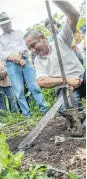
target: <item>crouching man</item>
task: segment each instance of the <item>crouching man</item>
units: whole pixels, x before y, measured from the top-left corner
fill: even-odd
[[[69,2],[63,1],[53,1],[66,15],[67,16],[67,20],[64,26],[60,32],[59,32],[57,37],[62,58],[66,76],[67,80],[67,83],[72,86],[74,90],[73,91],[75,99],[76,106],[78,107],[78,110],[83,110],[83,106],[81,104],[81,98],[86,96],[85,95],[86,90],[85,79],[85,71],[82,65],[74,53],[71,46],[73,38],[73,33],[75,32],[77,23],[79,18],[79,14],[73,7]],[[57,57],[55,46],[55,44],[49,44],[43,33],[39,31],[32,29],[30,31],[26,33],[25,38],[26,43],[27,47],[33,51],[35,54],[36,52],[36,57],[34,61],[34,66],[36,70],[36,76],[39,86],[48,88],[55,87],[60,87],[58,91],[59,96],[62,95],[62,90],[63,80],[61,74],[59,63]],[[64,101],[59,111],[59,112],[63,114],[64,110]]]

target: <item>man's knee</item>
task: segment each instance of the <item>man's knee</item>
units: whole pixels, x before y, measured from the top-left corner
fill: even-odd
[[[15,97],[16,95],[17,100],[21,99],[24,95],[24,90],[22,88],[18,88],[18,91],[17,89],[15,90],[14,88]]]
[[[29,87],[29,89],[30,91],[40,93],[40,89],[37,83],[32,83]]]

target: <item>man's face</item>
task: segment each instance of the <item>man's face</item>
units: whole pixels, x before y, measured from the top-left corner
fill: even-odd
[[[47,55],[49,52],[48,42],[47,39],[41,37],[35,38],[31,36],[28,36],[25,40],[26,42],[26,46],[27,44],[28,49],[32,50],[32,53],[33,51],[36,55],[43,56]]]
[[[8,22],[8,23],[0,25],[1,29],[5,32],[3,33],[9,33],[11,30],[12,29],[11,22]]]

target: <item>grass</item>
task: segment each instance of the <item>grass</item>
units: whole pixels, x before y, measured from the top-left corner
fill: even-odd
[[[3,127],[4,132],[6,133],[8,138],[9,138],[16,136],[25,135],[31,130],[32,126],[35,126],[38,122],[38,121],[44,116],[40,114],[39,109],[35,101],[31,95],[30,111],[31,110],[33,114],[33,116],[29,119],[25,118],[22,114],[18,113],[17,114],[15,113],[11,113],[8,109],[8,112],[7,113],[1,110],[0,111],[0,122],[5,123],[5,127]],[[43,90],[42,88],[42,93],[43,93],[49,107],[50,109],[51,107],[55,102],[56,100],[55,92],[55,88],[51,89],[47,89]],[[8,101],[7,103],[7,108],[8,106]]]
[[[44,116],[40,114],[39,109],[35,101],[31,95],[30,111],[31,110],[33,114],[33,115],[30,119],[26,119],[22,114],[18,113],[17,114],[15,113],[11,113],[8,109],[8,112],[7,113],[1,110],[0,113],[0,122],[5,123],[5,127],[3,127],[4,132],[7,134],[8,138],[10,138],[16,136],[25,135],[30,132],[31,128],[37,124],[39,120]],[[55,88],[51,88],[53,89],[45,89],[43,90],[42,88],[42,93],[43,93],[49,107],[50,109],[51,107],[54,103],[55,103],[57,98],[55,92]],[[86,100],[84,99],[82,99],[82,103],[84,107],[85,109],[86,107]],[[7,104],[8,106],[8,103]]]

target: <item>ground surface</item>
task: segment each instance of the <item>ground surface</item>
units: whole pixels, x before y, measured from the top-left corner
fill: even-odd
[[[85,166],[86,162],[85,149],[86,145],[85,144],[85,139],[75,139],[69,138],[70,136],[69,132],[67,130],[67,123],[65,118],[61,117],[53,119],[52,119],[44,129],[42,132],[34,142],[32,147],[31,148],[26,150],[23,162],[24,167],[28,167],[30,163],[42,163],[49,164],[59,169],[66,171],[70,170],[78,175],[80,179],[84,179],[86,178],[85,173]],[[24,137],[25,136],[21,136],[10,139],[8,142],[10,146],[12,151],[17,151],[17,147],[21,140],[22,141]],[[67,179],[69,178],[64,175],[60,175],[62,174],[56,172],[53,177],[53,178],[58,179]],[[83,137],[85,137],[85,132],[84,135]]]

